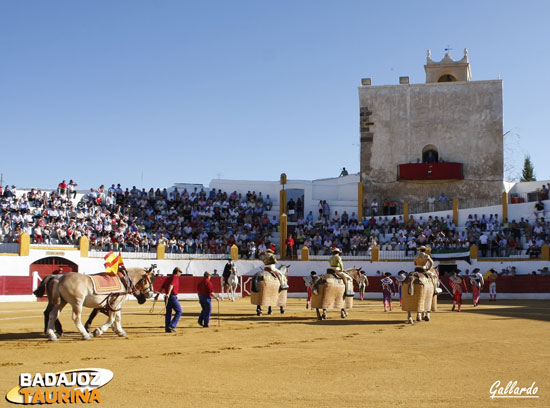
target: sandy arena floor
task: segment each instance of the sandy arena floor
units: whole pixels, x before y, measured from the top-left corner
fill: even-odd
[[[357,302],[348,319],[342,320],[337,312],[330,312],[329,320],[318,322],[313,312],[305,309],[305,299],[290,299],[286,314],[257,317],[247,298],[234,302],[220,302],[220,326],[215,301],[212,328],[203,330],[196,322],[199,309],[198,301],[182,301],[183,315],[177,334],[165,334],[163,328],[162,303],[157,303],[155,313],[150,315],[151,301],[141,306],[132,300],[125,305],[123,324],[130,338],[120,339],[111,332],[87,342],[80,341],[67,306],[60,317],[67,334],[58,342],[48,342],[41,333],[43,303],[0,303],[0,390],[4,395],[17,384],[20,372],[50,372],[89,367],[105,368],[114,372],[114,379],[101,390],[102,406],[111,407],[363,407],[369,406],[430,407],[484,407],[488,406],[539,407],[550,406],[550,301],[510,301],[486,302],[476,309],[467,304],[461,313],[450,312],[450,304],[440,304],[440,313],[432,314],[432,322],[406,325],[404,311],[383,312],[381,301]],[[526,387],[536,382],[538,399],[490,399],[489,389],[497,379],[504,385],[513,380]],[[13,406],[2,397],[0,406]],[[98,316],[96,323],[103,322],[104,316]]]

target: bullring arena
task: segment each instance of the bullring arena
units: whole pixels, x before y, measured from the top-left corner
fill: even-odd
[[[220,315],[215,304],[211,330],[202,329],[195,323],[200,309],[197,301],[182,301],[183,315],[177,334],[167,336],[163,329],[162,303],[157,303],[152,314],[150,300],[142,306],[131,300],[124,306],[123,323],[129,337],[121,340],[110,331],[100,338],[83,343],[75,330],[67,307],[60,316],[67,333],[58,343],[47,342],[41,331],[43,302],[3,303],[0,315],[0,359],[2,366],[1,389],[8,391],[22,372],[55,372],[71,368],[100,367],[114,372],[114,380],[102,389],[103,406],[122,407],[175,406],[239,406],[260,407],[293,406],[343,407],[382,406],[547,406],[550,381],[547,366],[550,355],[548,328],[550,303],[546,301],[504,300],[493,303],[483,302],[477,309],[467,302],[462,313],[450,312],[449,300],[440,302],[440,312],[433,314],[431,322],[405,325],[405,314],[397,308],[384,314],[380,300],[356,301],[348,319],[340,319],[336,312],[330,312],[328,320],[317,321],[313,312],[305,309],[305,299],[290,298],[286,313],[256,317],[248,298],[220,302]],[[489,389],[496,380],[530,385],[536,381],[539,399],[524,400],[490,399]]]
[[[339,310],[329,310],[327,320],[318,320],[315,312],[306,308],[306,278],[312,270],[323,273],[329,265],[327,253],[311,254],[305,245],[285,258],[278,253],[279,265],[288,266],[288,298],[284,315],[275,306],[272,314],[257,316],[251,284],[252,277],[265,266],[260,256],[249,257],[233,245],[224,253],[186,253],[170,250],[163,243],[146,253],[120,248],[126,267],[144,269],[156,264],[155,291],[160,291],[163,282],[177,265],[185,273],[179,279],[183,315],[175,333],[165,333],[163,302],[150,299],[140,306],[132,296],[122,308],[122,325],[129,337],[121,338],[109,330],[102,336],[83,342],[73,322],[69,305],[59,315],[65,332],[58,342],[52,342],[43,334],[45,299],[37,300],[32,294],[42,279],[57,271],[92,274],[104,271],[105,248],[94,247],[84,236],[74,243],[37,243],[34,236],[22,233],[18,242],[2,243],[0,279],[0,363],[2,367],[0,386],[6,395],[17,386],[22,373],[58,373],[74,370],[99,369],[112,371],[113,379],[99,388],[101,405],[111,407],[188,406],[243,406],[247,407],[312,406],[326,407],[397,406],[548,406],[550,348],[547,340],[550,305],[549,251],[546,242],[538,253],[528,255],[526,248],[514,253],[482,253],[475,244],[451,253],[433,251],[445,291],[439,296],[438,311],[431,314],[431,321],[406,324],[407,314],[400,309],[398,297],[393,295],[393,311],[383,312],[381,278],[386,271],[395,279],[399,270],[413,271],[413,254],[386,245],[374,245],[365,253],[343,253],[345,268],[357,267],[366,272],[370,283],[361,302],[356,284],[353,305],[347,318],[341,318]],[[234,261],[239,283],[236,301],[213,302],[213,314],[209,330],[196,324],[200,308],[196,294],[203,272],[219,271],[212,279],[216,293],[220,293],[220,276],[230,256]],[[489,301],[489,282],[482,287],[480,306],[473,307],[469,281],[460,314],[452,311],[449,275],[456,271],[463,273],[478,267],[487,280],[490,270],[498,271],[497,301]],[[532,203],[504,203],[500,206],[421,214],[427,219],[433,215],[457,218],[459,231],[471,231],[465,225],[471,214],[486,212],[539,222],[531,213]],[[298,228],[292,221],[275,229],[268,238],[281,241],[286,228]],[[346,176],[336,180],[336,190],[346,188]],[[99,327],[106,317],[99,315],[91,328]],[[358,183],[352,175],[350,185]]]
[[[247,407],[312,406],[326,407],[397,406],[548,406],[550,348],[547,337],[550,314],[550,251],[545,240],[534,252],[529,236],[547,234],[546,213],[533,214],[529,191],[538,184],[524,183],[512,191],[528,199],[517,203],[503,194],[501,204],[480,208],[461,208],[454,199],[452,209],[430,212],[354,219],[355,208],[360,215],[362,201],[353,192],[357,192],[358,176],[353,175],[299,185],[313,198],[322,192],[340,213],[348,212],[352,220],[330,221],[338,228],[365,226],[365,232],[353,232],[363,239],[378,237],[363,249],[354,250],[344,238],[341,242],[343,266],[366,272],[369,282],[364,301],[359,300],[358,285],[348,318],[341,318],[339,310],[328,310],[328,319],[319,321],[315,312],[306,308],[306,279],[313,270],[322,275],[329,266],[329,252],[301,243],[297,249],[284,251],[285,235],[299,232],[306,224],[286,215],[277,199],[265,213],[277,221],[260,236],[235,240],[231,234],[213,234],[221,248],[171,245],[166,238],[146,247],[142,241],[133,244],[109,240],[110,234],[95,233],[93,222],[79,216],[56,217],[48,214],[57,199],[54,191],[30,204],[51,222],[61,225],[47,240],[38,238],[36,227],[17,232],[16,227],[0,246],[0,362],[2,369],[0,384],[8,400],[25,372],[33,375],[91,369],[112,371],[113,378],[97,390],[103,407],[191,406],[243,406]],[[63,309],[60,318],[66,333],[55,343],[43,335],[45,302],[31,294],[48,275],[62,271],[88,275],[103,272],[108,249],[119,251],[126,267],[143,270],[155,264],[154,289],[157,293],[175,266],[184,271],[178,282],[183,314],[175,334],[165,332],[163,302],[150,299],[140,306],[132,296],[122,308],[122,325],[128,337],[122,339],[109,329],[103,335],[84,342],[73,324],[70,306]],[[381,277],[389,272],[395,283],[399,271],[413,272],[415,252],[390,244],[393,230],[417,224],[407,232],[412,239],[422,234],[422,220],[436,228],[445,222],[456,227],[445,244],[434,238],[432,251],[444,290],[430,321],[406,324],[407,314],[400,309],[398,297],[393,295],[393,311],[383,312]],[[251,280],[264,267],[265,251],[249,251],[256,238],[276,247],[279,268],[288,270],[288,297],[284,315],[275,306],[272,314],[257,315]],[[198,326],[197,286],[205,271],[219,271],[212,279],[215,294],[220,292],[220,277],[230,257],[234,262],[239,283],[236,301],[214,302],[210,329]],[[517,248],[488,248],[479,237],[478,214],[492,214],[492,228],[511,236],[516,228],[495,219],[526,219],[520,228]],[[102,213],[120,234],[130,233],[126,216],[110,214],[106,202],[81,192],[59,205],[71,211]],[[245,214],[253,200],[245,198],[251,183],[216,181],[209,191],[240,191],[242,209],[226,216],[226,221],[234,217],[241,235],[258,229],[249,227]],[[468,286],[460,313],[452,311],[449,276],[460,272]],[[485,278],[479,307],[472,304],[470,273],[477,268]],[[188,214],[190,198],[178,203],[191,222],[210,222],[207,216]],[[78,239],[64,240],[61,233],[75,222],[83,233]],[[273,197],[280,195],[278,181],[257,185]],[[489,301],[489,277],[496,270],[497,301]],[[161,196],[139,201],[153,207],[174,201]],[[25,191],[17,191],[18,197],[4,200],[8,206],[25,201]],[[312,227],[330,236],[330,231],[318,226],[330,224],[319,217]],[[304,215],[317,205],[314,199],[304,200]],[[458,235],[466,235],[477,241],[459,246]],[[155,229],[142,231],[141,239],[155,238]],[[99,315],[91,328],[99,327],[106,317]],[[126,211],[139,211],[143,208],[128,205]],[[203,234],[206,225],[192,227]],[[17,210],[4,212],[17,218]],[[129,199],[120,192],[117,200]],[[31,219],[38,223],[42,215]]]

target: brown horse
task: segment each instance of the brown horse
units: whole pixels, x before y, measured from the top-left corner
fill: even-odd
[[[94,336],[100,336],[111,326],[116,334],[121,337],[127,337],[121,325],[121,315],[120,311],[129,293],[138,297],[138,302],[144,303],[145,299],[153,296],[152,272],[139,268],[127,268],[128,281],[126,293],[95,295],[92,280],[89,276],[83,274],[70,272],[60,277],[52,295],[52,302],[54,306],[49,316],[47,332],[49,340],[53,341],[58,340],[53,329],[60,312],[68,302],[72,306],[73,314],[73,320],[84,340],[89,340],[91,337],[82,324],[81,315],[83,306],[95,309],[101,309],[107,307],[109,315],[107,322],[102,326],[94,331]]]
[[[44,333],[46,333],[49,319],[49,315],[54,306],[52,301],[53,297],[53,293],[60,279],[64,275],[60,274],[53,274],[46,276],[38,287],[33,293],[36,297],[40,298],[46,295],[48,300],[47,306],[43,313],[44,315]],[[105,307],[101,309],[93,309],[84,326],[89,333],[89,328],[97,315],[100,311],[108,317],[108,311]],[[58,318],[55,322],[55,331],[59,337],[63,337],[63,331],[62,324]],[[156,264],[152,264],[150,268],[145,268],[147,272],[153,272],[156,267]]]
[[[62,275],[58,274],[53,274],[46,276],[38,287],[33,293],[37,298],[44,297],[42,296],[46,295],[48,299],[48,303],[46,308],[43,313],[44,315],[44,333],[48,332],[47,331],[48,323],[49,319],[49,315],[54,306],[52,302],[52,295]],[[57,318],[55,324],[55,331],[59,336],[63,336],[63,331],[61,323]]]

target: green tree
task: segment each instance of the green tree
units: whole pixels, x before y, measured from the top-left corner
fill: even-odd
[[[522,176],[520,180],[522,182],[536,181],[536,177],[534,172],[534,168],[529,155],[526,155],[524,161],[524,165],[522,171]]]

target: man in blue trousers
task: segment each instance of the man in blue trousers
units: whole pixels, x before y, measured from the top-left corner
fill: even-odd
[[[179,285],[179,278],[182,273],[181,268],[175,267],[171,276],[167,278],[163,285],[166,294],[165,301],[166,308],[165,321],[165,333],[175,333],[177,325],[182,314],[181,306],[178,299]],[[176,313],[172,316],[173,311]]]
[[[199,316],[198,321],[199,325],[205,328],[211,327],[209,325],[209,323],[212,309],[211,304],[211,298],[213,297],[218,300],[217,296],[213,292],[214,288],[212,283],[210,279],[212,275],[208,272],[204,272],[204,279],[200,281],[197,287],[197,291],[202,310]]]

